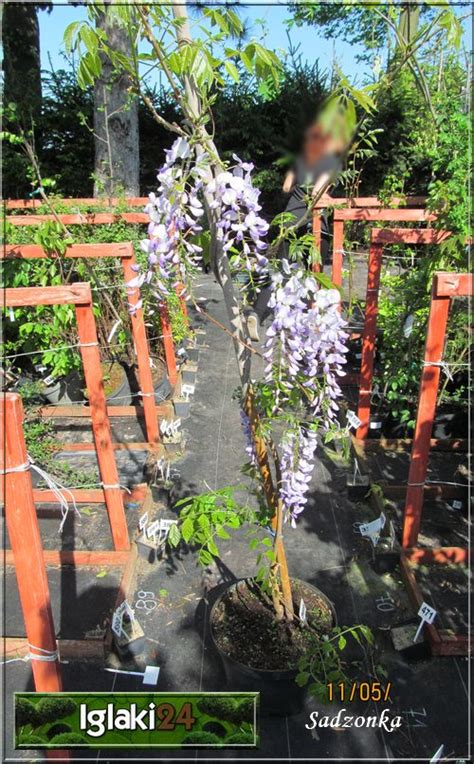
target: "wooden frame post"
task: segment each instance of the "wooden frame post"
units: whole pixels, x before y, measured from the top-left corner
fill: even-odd
[[[139,306],[140,300],[140,287],[127,287],[127,293],[130,306],[132,332],[136,355],[143,407],[148,441],[152,443],[160,443],[160,437],[155,398],[148,343],[143,311]],[[137,276],[136,261],[132,244],[130,244],[130,253],[126,256],[121,256],[121,261],[126,283],[130,281]]]
[[[312,230],[314,241],[314,245],[317,250],[319,254],[320,262],[314,262],[312,266],[312,272],[321,272],[323,268],[322,258],[321,251],[321,215],[317,209],[313,209],[312,220]]]
[[[376,339],[376,334],[378,307],[378,295],[380,283],[383,250],[381,245],[371,243],[369,255],[364,329],[362,343],[362,352],[359,395],[357,415],[361,422],[357,430],[356,437],[365,438],[369,429],[373,371]]]
[[[342,285],[343,252],[344,232],[344,221],[334,218],[333,227],[333,251],[332,274],[332,280],[333,284],[339,287]]]
[[[178,374],[173,340],[171,323],[168,308],[164,301],[159,302],[159,310],[163,335],[163,345],[169,381],[172,386],[176,386],[178,379]]]
[[[92,304],[92,295],[90,285],[86,283],[76,283],[69,286],[45,287],[8,288],[4,290],[6,307],[19,307],[43,305],[74,304],[76,313],[77,326],[91,413],[91,419],[96,453],[114,545],[117,551],[128,550],[130,546],[127,524],[112,440],[110,424],[107,413],[107,408],[100,362],[100,355]]]
[[[431,297],[431,303],[427,331],[423,366],[421,376],[415,431],[413,440],[403,521],[402,540],[402,548],[406,549],[416,546],[420,528],[425,484],[429,458],[431,437],[436,409],[438,390],[451,300],[453,296],[472,296],[472,278],[467,274],[438,273],[434,275]]]
[[[5,518],[14,561],[19,594],[30,654],[39,658],[31,660],[35,689],[39,692],[57,692],[62,690],[61,674],[48,583],[41,539],[33,496],[33,489],[23,431],[23,408],[20,395],[6,392],[3,396],[1,431],[0,439],[2,457],[4,454],[5,492]],[[56,658],[45,660],[56,654]]]

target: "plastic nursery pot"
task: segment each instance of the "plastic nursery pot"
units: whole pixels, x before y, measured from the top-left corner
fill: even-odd
[[[352,476],[353,475],[347,477],[346,483],[348,498],[352,500],[361,500],[366,496],[369,490],[370,486],[369,476],[357,474],[358,475]]]
[[[422,629],[415,643],[414,640],[420,621],[416,618],[412,618],[398,623],[391,628],[391,636],[393,645],[396,651],[400,652],[407,660],[420,660],[428,658],[431,653],[429,643],[425,640],[423,631]]]
[[[126,368],[124,364],[114,361],[113,363],[105,362],[101,364],[102,372],[104,379],[104,386],[106,394],[107,402],[112,405],[118,405],[123,406],[132,404],[132,393],[129,375],[131,370]]]
[[[84,390],[85,384],[84,379],[80,373],[73,371],[64,377],[60,378],[50,385],[44,385],[42,392],[44,396],[51,404],[60,405],[69,405],[73,403],[77,403],[85,400]]]
[[[173,389],[171,385],[167,376],[166,376],[154,387],[155,395],[155,401],[158,403],[168,400],[172,396]]]
[[[162,557],[165,545],[164,542],[156,542],[154,543],[152,539],[144,539],[141,533],[135,540],[139,556],[147,561],[151,564],[158,560]]]
[[[297,669],[268,670],[255,668],[238,661],[229,655],[217,644],[214,632],[217,611],[222,601],[230,591],[247,579],[242,579],[228,586],[214,603],[209,614],[209,629],[213,645],[222,660],[228,687],[230,691],[239,691],[260,692],[260,706],[262,714],[281,716],[287,716],[299,713],[303,707],[307,693],[307,687],[299,687],[296,683]],[[296,578],[292,578],[292,584],[300,583],[307,589],[311,590],[318,598],[323,600],[331,612],[332,616],[332,626],[337,624],[336,612],[332,603],[320,590],[313,586]]]
[[[181,400],[175,399],[173,403],[174,412],[176,417],[181,419],[185,419],[189,416],[190,412],[190,401]]]
[[[374,551],[374,555],[371,564],[374,571],[375,572],[381,575],[394,571],[399,562],[400,554],[396,549],[393,549],[389,538],[381,538]]]
[[[146,638],[143,630],[137,620],[135,620],[128,625],[127,635],[123,634],[119,636],[113,633],[113,639],[116,650],[120,657],[124,659],[138,656],[144,651],[146,644]]]

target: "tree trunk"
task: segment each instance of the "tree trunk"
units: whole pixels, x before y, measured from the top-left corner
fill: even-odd
[[[116,71],[108,58],[105,55],[102,62],[103,68],[101,77],[96,80],[94,91],[95,174],[94,181],[94,196],[106,195],[111,196],[123,193],[127,196],[138,196],[140,192],[139,185],[139,147],[138,100],[128,92],[131,83],[128,75],[123,71]],[[127,29],[119,25],[116,19],[111,17],[107,8],[108,2],[96,25],[106,32],[109,46],[113,50],[130,57],[132,52],[132,43]]]
[[[41,85],[40,45],[39,26],[37,12],[37,4],[28,2],[22,3],[14,3],[8,2],[3,5],[2,26],[4,54],[3,59],[4,81],[4,107],[12,102],[16,104],[17,110],[21,125],[25,129],[31,129],[32,123],[40,114],[42,90]]]

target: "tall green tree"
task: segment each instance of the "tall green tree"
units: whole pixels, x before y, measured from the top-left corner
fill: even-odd
[[[25,128],[31,127],[31,120],[36,120],[40,114],[42,90],[41,83],[40,34],[38,18],[38,4],[29,2],[7,2],[3,5],[2,22],[4,89],[4,104],[14,103],[18,116]]]

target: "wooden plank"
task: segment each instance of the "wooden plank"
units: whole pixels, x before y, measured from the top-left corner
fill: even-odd
[[[114,451],[126,451],[128,452],[153,450],[153,452],[159,453],[165,448],[160,444],[152,444],[147,441],[142,442],[118,443],[112,443],[112,447]],[[59,450],[65,452],[78,452],[87,451],[94,452],[96,449],[95,443],[87,442],[80,442],[78,443],[63,443],[59,445]]]
[[[382,263],[382,249],[380,245],[371,244],[369,256],[366,296],[365,318],[362,345],[362,352],[358,406],[357,415],[361,421],[356,433],[357,438],[366,438],[369,430],[371,398],[376,337],[376,332],[378,309],[378,296],[380,283]]]
[[[134,346],[137,361],[140,386],[140,392],[143,403],[143,409],[146,427],[147,437],[150,444],[155,444],[160,442],[159,426],[156,407],[155,396],[149,352],[149,347],[141,302],[140,287],[127,287],[127,293]],[[130,246],[127,255],[121,259],[125,282],[128,283],[137,276],[136,269],[136,262],[132,243]]]
[[[72,405],[73,406],[54,405],[41,407],[39,411],[42,417],[47,418],[89,418],[91,414],[90,406]],[[110,417],[144,417],[144,411],[142,406],[118,406],[108,405],[106,414]],[[169,418],[173,416],[174,409],[171,401],[155,405],[157,416],[161,418],[165,417]]]
[[[90,284],[78,282],[68,286],[38,287],[27,287],[7,288],[3,290],[4,300],[5,307],[30,307],[42,305],[60,305],[65,304],[84,305],[92,301]]]
[[[433,294],[437,297],[473,296],[473,278],[472,274],[464,273],[436,273],[433,282]]]
[[[98,661],[103,662],[104,658],[104,642],[102,638],[91,638],[76,640],[72,639],[68,640],[61,639],[57,640],[60,659],[67,660],[79,660]],[[0,656],[5,660],[24,657],[29,653],[29,648],[27,639],[20,637],[2,637],[0,648]]]
[[[421,378],[416,421],[411,457],[403,521],[402,540],[402,548],[416,547],[421,521],[423,499],[427,492],[424,488],[427,474],[430,444],[436,407],[441,369],[439,365],[443,356],[450,302],[449,298],[438,298],[432,293]]]
[[[29,226],[40,225],[45,222],[57,220],[66,226],[73,225],[98,225],[111,224],[122,222],[133,224],[148,224],[150,221],[148,214],[143,212],[124,212],[122,213],[90,213],[68,214],[60,214],[56,216],[51,214],[35,215],[10,215],[6,216],[6,221],[15,226]]]
[[[158,306],[162,329],[162,338],[168,377],[171,386],[175,386],[178,381],[178,374],[174,344],[172,336],[172,330],[171,323],[167,306],[165,302],[161,301]]]
[[[116,243],[103,243],[75,244],[68,246],[64,254],[54,254],[48,253],[42,246],[31,244],[27,245],[7,244],[4,247],[0,255],[0,259],[55,259],[53,258],[61,259],[64,257],[72,259],[81,258],[85,258],[134,257],[133,245],[129,242],[120,242]]]
[[[408,438],[404,439],[394,439],[382,437],[380,439],[372,438],[367,438],[359,441],[361,446],[366,450],[372,451],[376,450],[403,451],[412,449],[413,439]],[[469,441],[466,439],[442,439],[432,438],[430,441],[430,450],[443,451],[467,452],[469,447]]]
[[[394,209],[389,209],[381,207],[375,209],[362,209],[358,208],[348,209],[334,209],[334,221],[363,221],[372,222],[376,221],[405,222],[423,222],[436,220],[436,216],[423,209],[412,209],[408,208]]]
[[[148,197],[142,197],[120,198],[115,197],[109,198],[98,198],[65,198],[61,199],[60,204],[66,206],[96,206],[113,207],[123,205],[130,207],[145,206],[149,201]],[[6,200],[5,204],[7,209],[36,209],[45,205],[45,201],[38,199],[15,199],[11,200]]]
[[[77,326],[84,373],[91,413],[91,421],[99,470],[105,493],[106,504],[115,550],[128,550],[130,546],[127,524],[118,473],[112,441],[110,422],[107,415],[107,408],[102,375],[100,354],[91,300],[88,305],[76,305]]]
[[[32,652],[39,655],[54,654],[56,650],[56,638],[44,555],[33,496],[33,491],[30,470],[21,468],[29,462],[23,434],[23,405],[19,394],[5,393],[1,414],[0,452],[4,460],[2,467],[5,471],[5,514],[9,540],[12,548],[9,554],[15,569],[19,595],[28,642]],[[59,659],[50,661],[32,660],[31,665],[35,687],[38,692],[53,692],[62,690],[62,683]]]
[[[313,236],[314,246],[319,255],[320,261],[318,262],[313,262],[312,267],[312,272],[319,272],[322,270],[321,249],[321,215],[317,213],[313,213],[312,220],[312,232]]]
[[[474,550],[469,550],[465,548],[455,547],[441,547],[437,548],[408,548],[404,550],[404,555],[409,562],[416,564],[430,564],[434,563],[441,564],[459,564],[466,565],[473,556]]]
[[[430,228],[424,229],[390,228],[380,229],[374,228],[371,232],[371,241],[375,244],[414,244],[435,245],[439,244],[451,236],[450,232]]]
[[[420,490],[421,500],[425,499],[430,501],[454,499],[461,499],[465,498],[468,487],[467,483],[465,487],[439,484],[429,484],[424,486],[419,486]],[[408,489],[407,485],[384,483],[382,487],[387,498],[396,499],[406,499],[408,502]],[[407,541],[406,548],[414,547],[416,543],[410,544]]]
[[[144,206],[149,202],[148,197],[143,197],[119,198],[115,197],[109,198],[67,198],[61,199],[61,204],[67,206],[115,206],[124,205],[129,207]],[[334,198],[334,203],[340,204],[344,204],[355,207],[379,207],[383,205],[378,197],[373,196],[371,197],[339,198]],[[36,209],[44,205],[44,201],[37,199],[14,199],[5,201],[6,209]],[[397,206],[401,204],[408,206],[420,206],[426,203],[427,197],[423,196],[408,196],[403,198],[393,197],[389,202],[390,206]],[[328,206],[326,202],[317,201],[314,208],[325,208]]]
[[[105,567],[124,568],[129,561],[130,551],[118,551],[60,550],[43,550],[45,565],[57,566]],[[15,565],[15,557],[11,549],[4,552],[5,565]]]
[[[103,489],[70,489],[77,504],[101,504],[105,503],[105,498]],[[131,489],[130,492],[126,490],[122,490],[123,499],[125,503],[133,503],[143,501],[146,491],[146,484],[139,484]],[[33,498],[36,505],[43,503],[46,504],[57,504],[57,497],[51,490],[38,488],[33,488]],[[3,501],[3,481],[0,481],[0,501]],[[37,512],[41,514],[44,510],[40,507],[36,506]]]
[[[432,645],[432,654],[438,656],[463,656],[470,655],[472,650],[474,647],[474,640],[470,637],[463,635],[452,635],[442,631],[443,630],[438,630],[438,634],[440,637],[440,641]]]

